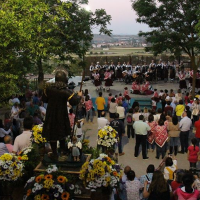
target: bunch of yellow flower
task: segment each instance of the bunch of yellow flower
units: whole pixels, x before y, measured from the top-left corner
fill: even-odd
[[[17,156],[13,154],[5,153],[0,158],[0,180],[9,181],[15,181],[20,177],[22,176],[23,166],[22,162],[19,160]]]
[[[41,134],[43,129],[43,127],[39,125],[37,125],[32,128],[33,132],[32,137],[31,138],[33,143],[41,144],[47,142],[45,138],[43,138]]]
[[[117,131],[110,126],[105,126],[105,127],[101,129],[98,131],[98,135],[97,144],[102,146],[109,147],[113,147],[113,145],[117,143],[119,139]]]
[[[75,189],[74,185],[68,182],[68,180],[65,176],[61,175],[58,174],[58,170],[56,166],[54,165],[48,167],[45,174],[41,174],[35,177],[31,177],[27,182],[25,187],[26,193],[26,200],[33,200],[31,199],[38,200],[49,199],[56,200],[67,200],[73,195],[71,195]]]
[[[107,186],[115,187],[119,183],[120,177],[122,172],[120,166],[116,164],[115,163],[111,158],[104,154],[101,154],[99,158],[91,160],[88,164],[88,162],[84,163],[84,164],[81,169],[79,178],[84,181],[83,182],[83,183],[88,189],[95,190],[95,189],[103,186],[104,187],[109,187]]]

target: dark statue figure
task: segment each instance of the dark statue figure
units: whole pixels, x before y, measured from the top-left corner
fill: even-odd
[[[67,101],[73,106],[78,104],[81,98],[82,94],[82,92],[78,92],[77,95],[67,88],[67,78],[66,74],[62,71],[58,71],[55,76],[55,83],[47,83],[45,86],[43,94],[43,101],[47,103],[49,103],[48,104],[45,121],[44,123],[42,135],[49,141],[51,146],[52,152],[50,155],[51,160],[55,160],[56,161],[58,160],[57,145],[57,141],[59,140],[61,152],[61,155],[65,155],[66,151],[65,142],[66,135],[67,136],[71,134],[70,122],[69,122],[67,106]]]

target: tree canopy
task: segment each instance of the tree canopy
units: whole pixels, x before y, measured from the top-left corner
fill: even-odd
[[[146,24],[152,29],[147,32],[140,32],[139,35],[146,38],[147,42],[151,43],[151,46],[146,47],[146,51],[153,51],[155,55],[156,55],[165,51],[170,51],[176,56],[182,55],[180,53],[185,53],[189,56],[195,76],[199,63],[197,58],[200,50],[200,42],[199,38],[197,34],[197,29],[194,27],[197,25],[199,18],[198,13],[200,2],[200,0],[137,0],[132,0],[132,7],[136,12],[138,17],[137,22]],[[194,79],[196,78],[194,75]]]
[[[48,0],[44,1],[40,0],[6,0],[1,2],[0,11],[0,69],[1,73],[0,76],[4,76],[4,82],[0,82],[0,88],[4,89],[3,92],[4,95],[0,97],[1,100],[13,94],[13,90],[16,91],[16,88],[20,84],[18,83],[24,79],[26,73],[33,69],[38,72],[39,77],[39,81],[42,81],[44,76],[44,63],[50,60],[59,64],[67,60],[72,61],[72,54],[76,54],[80,57],[87,52],[93,37],[92,30],[95,26],[100,27],[100,33],[111,35],[111,30],[107,30],[107,24],[110,24],[111,17],[102,9],[97,10],[94,12],[84,10],[81,6],[83,4],[88,4],[87,0],[62,1],[58,0]],[[8,87],[7,91],[4,86],[8,86],[11,81],[16,87]]]

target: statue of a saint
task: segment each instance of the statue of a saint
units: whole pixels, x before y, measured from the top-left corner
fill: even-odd
[[[71,134],[71,129],[69,120],[68,115],[67,105],[67,101],[73,106],[78,104],[81,98],[82,94],[82,92],[78,92],[77,95],[67,88],[67,78],[66,74],[62,71],[57,71],[55,77],[55,83],[47,83],[45,86],[43,94],[43,101],[47,103],[48,103],[46,114],[45,123],[44,121],[43,131],[42,135],[50,142],[52,153],[50,156],[51,160],[56,161],[58,160],[57,145],[57,141],[59,140],[61,152],[61,154],[65,154],[66,150],[65,143],[65,137]]]

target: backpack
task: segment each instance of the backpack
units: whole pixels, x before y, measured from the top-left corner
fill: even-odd
[[[127,123],[132,123],[133,119],[132,121],[132,116],[130,115],[128,115],[126,119],[127,121]]]

